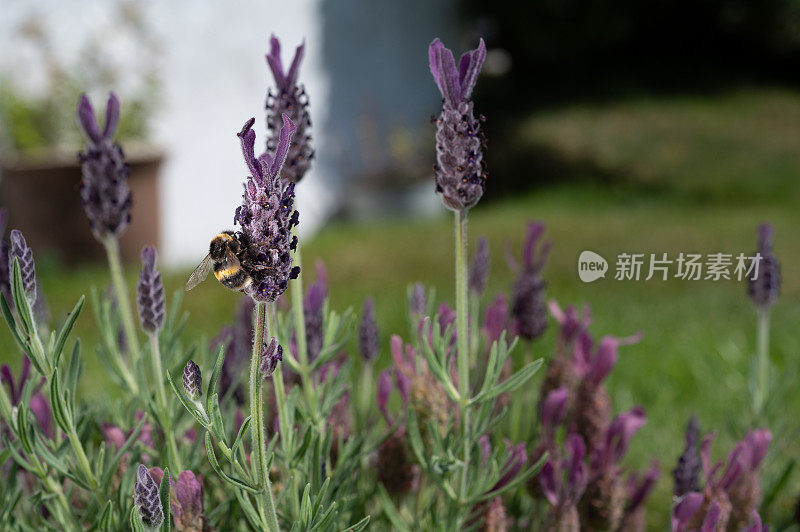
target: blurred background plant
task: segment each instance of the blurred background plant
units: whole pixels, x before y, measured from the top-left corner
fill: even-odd
[[[60,43],[54,41],[41,11],[33,8],[14,30],[19,48],[29,52],[24,70],[0,71],[0,149],[5,157],[41,158],[61,153],[73,154],[81,144],[73,113],[68,110],[86,90],[103,94],[117,87],[127,104],[121,117],[117,138],[122,141],[149,141],[151,137],[154,116],[160,105],[161,75],[159,68],[159,39],[144,14],[139,1],[122,0],[115,3],[115,14],[110,24],[94,28],[91,33],[83,35],[76,58],[66,57]],[[119,41],[127,41],[139,51],[135,61],[120,57],[117,51]]]

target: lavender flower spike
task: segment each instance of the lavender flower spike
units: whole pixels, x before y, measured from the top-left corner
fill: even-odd
[[[149,333],[155,333],[163,327],[165,319],[166,306],[163,286],[160,273],[156,268],[156,252],[154,248],[148,246],[143,248],[141,255],[143,265],[137,286],[137,298],[140,322],[143,329]]]
[[[159,498],[159,489],[154,480],[151,476],[146,466],[140,464],[137,469],[137,478],[134,487],[134,503],[143,524],[152,529],[158,529],[161,525],[164,519],[164,515]]]
[[[677,464],[672,473],[674,481],[674,487],[673,492],[676,497],[680,497],[690,492],[699,491],[699,484],[698,480],[701,466],[699,451],[700,428],[698,418],[693,415],[690,419],[688,423],[685,435],[685,447],[683,452],[680,456]]]
[[[523,338],[530,340],[536,339],[544,333],[547,325],[547,314],[544,296],[546,283],[541,274],[550,251],[551,241],[547,240],[540,245],[545,229],[544,223],[532,221],[528,223],[528,229],[522,256],[522,262],[521,266],[508,254],[507,259],[509,266],[517,275],[513,288],[512,313],[514,320],[516,332]]]
[[[490,263],[488,240],[483,237],[478,240],[477,249],[469,267],[469,288],[475,294],[481,295],[485,288],[489,273]]]
[[[29,304],[33,306],[36,300],[37,296],[35,265],[33,257],[32,250],[28,247],[23,234],[17,229],[11,231],[10,237],[11,245],[9,252],[9,272],[13,271],[13,262],[15,258],[18,260],[22,279],[22,284],[24,292]]]
[[[367,298],[364,303],[363,311],[359,328],[359,352],[365,361],[370,362],[374,361],[379,355],[380,345],[378,330],[375,314],[375,304],[373,298]]]
[[[196,401],[202,396],[202,374],[200,368],[193,360],[189,360],[184,368],[183,377],[183,386],[189,398]]]
[[[120,104],[114,93],[110,93],[107,104],[104,128],[100,133],[92,106],[85,94],[81,96],[77,112],[80,125],[88,141],[86,150],[78,154],[82,167],[82,179],[80,187],[81,202],[95,237],[99,240],[109,237],[118,237],[130,222],[130,210],[133,202],[128,182],[129,166],[126,162],[121,147],[112,141],[120,117]]]
[[[251,173],[246,182],[242,205],[237,208],[233,223],[241,225],[245,246],[245,255],[242,266],[254,281],[245,288],[245,293],[257,301],[274,301],[286,290],[289,280],[299,276],[299,267],[293,267],[292,251],[296,250],[297,238],[292,236],[292,228],[298,224],[299,214],[294,208],[294,183],[281,179],[281,170],[286,159],[295,126],[284,113],[280,141],[273,155],[265,153],[257,159],[254,154],[255,134],[252,128],[255,120],[250,118],[239,133],[244,159]]]
[[[758,233],[758,247],[757,252],[761,257],[755,279],[749,278],[748,293],[751,299],[756,306],[767,310],[776,302],[780,288],[780,264],[772,248],[773,240],[773,229],[771,224],[764,223],[759,226]]]
[[[277,339],[273,337],[268,344],[266,342],[262,345],[260,370],[264,379],[272,375],[277,368],[278,363],[282,361],[282,354],[283,350],[281,345],[277,343]]]
[[[280,41],[273,35],[270,40],[270,52],[266,57],[274,78],[277,90],[268,92],[266,108],[267,112],[267,126],[270,135],[267,145],[268,151],[274,150],[280,141],[281,116],[286,114],[297,127],[293,143],[289,151],[282,173],[283,178],[295,183],[299,182],[309,169],[314,152],[310,144],[311,138],[309,131],[311,123],[308,107],[309,101],[303,86],[297,86],[299,67],[304,55],[305,43],[298,46],[288,71],[284,71],[280,53]]]
[[[476,205],[484,193],[486,176],[482,154],[485,138],[473,113],[473,104],[469,98],[486,55],[485,44],[481,38],[478,48],[463,55],[457,69],[453,54],[437,38],[429,46],[429,55],[431,72],[443,96],[443,109],[436,121],[437,161],[435,168],[436,191],[447,208],[455,211],[466,210]]]

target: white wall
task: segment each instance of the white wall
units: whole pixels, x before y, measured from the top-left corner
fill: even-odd
[[[201,259],[212,236],[220,230],[233,227],[234,210],[241,200],[242,183],[247,174],[236,134],[250,116],[256,117],[257,148],[263,143],[265,134],[264,109],[266,89],[272,82],[265,60],[269,36],[273,31],[282,40],[285,62],[289,61],[296,45],[306,37],[306,57],[301,72],[301,79],[310,95],[312,120],[316,124],[324,123],[328,87],[321,64],[320,31],[316,0],[228,2],[203,2],[188,0],[154,1],[143,2],[146,15],[162,42],[161,67],[163,83],[163,108],[155,120],[154,137],[169,153],[161,185],[162,233],[160,255],[168,265],[187,265]],[[88,2],[76,0],[0,0],[0,67],[25,71],[32,56],[12,31],[33,8],[38,11],[60,54],[76,54],[86,35],[106,25],[114,10],[114,2]],[[331,205],[330,194],[320,177],[333,172],[326,168],[325,148],[317,145],[318,158],[306,179],[298,187],[301,235],[308,235],[321,222]],[[107,32],[103,40],[121,61],[136,69],[137,51]],[[92,94],[94,101],[100,101],[102,94]],[[35,72],[30,72],[29,79],[36,83]]]

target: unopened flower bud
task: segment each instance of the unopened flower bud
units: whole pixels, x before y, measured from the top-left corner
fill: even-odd
[[[143,248],[141,255],[143,265],[137,286],[137,298],[140,321],[142,328],[149,333],[155,333],[163,327],[165,319],[166,305],[164,291],[160,273],[156,268],[156,252],[154,248],[149,246]]]
[[[202,374],[198,365],[194,361],[189,360],[184,368],[183,377],[183,386],[188,396],[193,400],[198,400],[202,395]]]
[[[363,311],[359,328],[359,352],[365,361],[370,362],[374,361],[379,355],[380,345],[378,330],[375,314],[375,306],[373,298],[367,298],[364,303]]]
[[[282,346],[278,343],[276,338],[272,337],[269,344],[265,343],[262,345],[260,370],[262,374],[262,378],[266,378],[272,375],[278,366],[278,363],[282,361]]]
[[[137,478],[134,487],[134,502],[141,520],[144,525],[153,529],[158,529],[164,520],[164,516],[159,497],[159,488],[150,474],[146,466],[139,464],[137,471]]]
[[[22,284],[25,295],[28,301],[31,306],[35,303],[37,294],[35,266],[32,251],[27,245],[24,235],[17,229],[11,231],[10,237],[11,245],[9,253],[9,272],[13,272],[13,262],[15,258],[18,260],[22,279]]]

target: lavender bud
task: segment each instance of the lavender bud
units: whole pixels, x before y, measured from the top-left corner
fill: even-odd
[[[359,352],[365,361],[370,362],[376,360],[379,354],[380,344],[377,324],[375,316],[374,301],[372,298],[367,298],[364,303],[363,311],[359,328]]]
[[[22,280],[22,284],[25,295],[31,307],[35,303],[37,295],[35,266],[32,251],[27,245],[24,235],[17,229],[11,231],[10,237],[11,245],[9,252],[9,272],[13,271],[13,259],[18,259]]]
[[[156,250],[152,247],[144,247],[141,253],[143,267],[140,273],[137,289],[137,297],[140,322],[143,329],[149,333],[155,333],[163,327],[166,308],[164,290],[160,273],[156,268]]]
[[[748,293],[755,306],[765,309],[769,308],[776,302],[780,288],[780,264],[772,249],[773,229],[770,224],[766,223],[759,226],[758,235],[758,247],[757,252],[761,258],[755,278],[748,278]]]
[[[699,483],[698,481],[701,464],[699,453],[699,444],[700,428],[698,418],[693,415],[689,420],[685,434],[685,447],[683,452],[680,456],[677,464],[672,473],[674,481],[674,487],[673,492],[676,497],[681,497],[690,492],[699,491]]]
[[[316,263],[317,273],[317,281],[308,287],[303,303],[303,310],[306,333],[306,339],[307,353],[310,361],[315,360],[318,356],[322,349],[324,341],[323,320],[324,322],[323,309],[324,303],[328,296],[327,275],[324,265],[321,260]]]
[[[521,267],[509,257],[509,266],[518,274],[513,288],[512,311],[517,333],[525,339],[532,340],[542,335],[547,325],[547,314],[544,299],[544,292],[546,284],[541,275],[544,265],[549,253],[551,242],[547,241],[538,246],[545,229],[544,225],[538,222],[530,222],[523,252]]]
[[[297,245],[297,238],[292,235],[292,228],[298,224],[299,214],[294,208],[294,183],[281,179],[281,170],[287,157],[292,136],[297,128],[284,113],[280,140],[273,154],[264,154],[256,159],[254,151],[255,133],[252,128],[255,120],[249,119],[239,133],[244,159],[251,173],[246,182],[242,205],[236,211],[234,222],[242,227],[243,236],[248,243],[241,265],[253,280],[243,291],[255,300],[272,302],[285,292],[289,280],[299,276],[299,267],[293,265],[293,252]]]
[[[183,386],[188,396],[193,400],[198,400],[202,395],[202,374],[198,365],[194,361],[189,360],[184,368],[183,377]]]
[[[485,288],[489,273],[490,261],[488,243],[487,238],[483,237],[478,240],[477,249],[469,267],[469,287],[472,292],[479,295],[482,294]]]
[[[156,529],[161,526],[164,516],[159,497],[159,488],[151,476],[146,466],[140,464],[137,469],[137,479],[134,486],[134,492],[133,496],[135,505],[143,524],[151,528]]]
[[[414,284],[414,286],[409,301],[409,308],[412,319],[415,323],[420,318],[425,315],[427,308],[427,299],[425,287],[422,283],[418,282]]]
[[[262,344],[260,370],[262,374],[262,378],[267,378],[273,374],[277,367],[278,363],[282,361],[282,346],[278,344],[276,338],[272,337],[269,344]]]
[[[133,201],[128,183],[129,165],[125,160],[122,148],[112,141],[119,120],[120,110],[119,102],[114,93],[110,93],[107,105],[104,129],[101,134],[98,128],[93,107],[84,93],[81,97],[78,106],[78,119],[88,142],[86,150],[78,154],[82,167],[83,178],[80,187],[81,202],[95,237],[99,240],[109,237],[118,237],[130,222],[130,211]]]
[[[435,167],[435,189],[446,207],[455,211],[468,209],[476,205],[484,193],[486,176],[482,150],[486,139],[473,113],[473,104],[469,98],[486,55],[485,44],[481,38],[478,48],[463,55],[457,69],[453,55],[437,38],[429,46],[429,56],[431,72],[443,96],[443,111],[436,120],[437,163]]]
[[[267,126],[270,136],[267,145],[267,151],[274,151],[280,141],[281,116],[286,115],[296,126],[294,138],[281,173],[282,179],[298,183],[309,169],[314,152],[310,145],[311,137],[309,133],[311,122],[308,110],[309,100],[304,87],[297,85],[299,67],[304,55],[304,43],[298,46],[288,72],[284,71],[280,53],[280,41],[273,35],[270,40],[270,52],[266,57],[277,87],[275,91],[269,90],[267,98]]]

